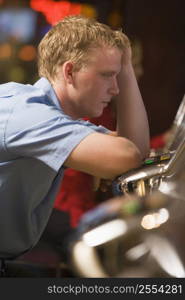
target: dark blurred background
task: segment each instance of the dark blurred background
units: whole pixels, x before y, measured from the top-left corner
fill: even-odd
[[[69,14],[81,14],[98,19],[100,21],[110,25],[114,28],[122,28],[131,40],[133,49],[133,62],[141,91],[148,114],[151,132],[151,136],[157,135],[165,131],[171,126],[182,97],[185,92],[185,0],[148,0],[80,0],[76,1],[48,0],[0,0],[0,83],[11,81],[26,83],[33,83],[38,79],[36,58],[37,54],[37,46],[40,40],[52,25],[60,19]]]

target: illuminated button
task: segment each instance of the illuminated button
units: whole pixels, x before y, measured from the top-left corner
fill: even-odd
[[[165,160],[170,159],[170,155],[169,154],[165,154],[160,157],[161,160]]]
[[[155,160],[149,159],[145,161],[145,164],[152,164],[154,161]]]

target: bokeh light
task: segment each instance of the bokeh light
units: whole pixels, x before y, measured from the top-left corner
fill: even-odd
[[[9,59],[11,57],[12,53],[12,49],[11,45],[7,43],[4,43],[0,45],[0,59]]]
[[[52,0],[31,0],[30,5],[33,10],[41,12],[45,17],[48,23],[52,24],[53,25],[66,16],[71,15],[76,15],[81,13],[81,4],[76,3],[72,3],[68,1],[61,1],[57,2]]]
[[[18,55],[19,58],[24,61],[31,61],[35,59],[36,57],[36,48],[32,45],[23,45],[25,46],[21,46],[23,47],[19,50]]]

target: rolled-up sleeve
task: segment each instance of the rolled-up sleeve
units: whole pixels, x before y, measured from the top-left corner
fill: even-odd
[[[94,132],[108,133],[110,131],[102,126],[97,126],[87,121],[79,120],[73,120],[58,113],[54,113],[53,109],[49,115],[48,111],[37,119],[36,113],[32,122],[28,122],[25,118],[22,118],[22,122],[26,122],[20,128],[18,125],[17,130],[13,129],[13,124],[16,120],[10,118],[6,133],[6,149],[16,156],[28,157],[35,158],[43,162],[56,171],[58,171],[72,151],[85,137]]]

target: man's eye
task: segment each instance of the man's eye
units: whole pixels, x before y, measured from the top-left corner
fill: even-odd
[[[112,77],[114,75],[110,73],[102,73],[102,76],[107,77]]]

